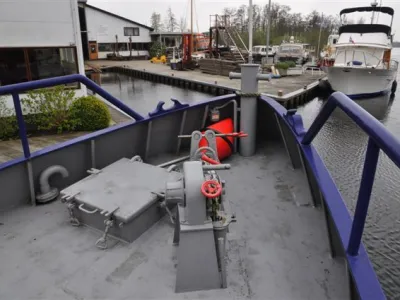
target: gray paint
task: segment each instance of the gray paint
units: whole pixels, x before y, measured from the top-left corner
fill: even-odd
[[[28,177],[27,167],[25,163],[19,163],[0,171],[0,184],[1,188],[0,207],[0,212],[7,211],[19,206],[23,205],[27,205],[30,201],[30,191]]]
[[[241,64],[241,73],[230,73],[229,76],[232,79],[241,79],[241,93],[246,95],[242,95],[240,109],[240,130],[245,132],[248,136],[239,140],[239,152],[241,155],[246,157],[251,156],[255,153],[256,147],[256,142],[257,134],[256,130],[257,124],[257,105],[258,101],[256,96],[258,92],[258,80],[266,80],[270,77],[258,73],[260,65],[255,64]]]
[[[211,222],[207,224],[194,226],[184,225],[180,224],[180,239],[177,254],[178,261],[177,264],[176,293],[192,291],[216,289],[221,288],[221,284],[217,260],[216,249],[214,239],[213,226]]]
[[[163,193],[165,186],[165,182],[169,180],[177,180],[181,175],[175,172],[168,172],[164,169],[143,163],[132,161],[126,158],[123,158],[101,170],[101,171],[91,175],[61,191],[62,196],[71,196],[75,195],[71,201],[76,204],[75,215],[80,222],[86,225],[100,230],[104,229],[104,220],[111,218],[115,223],[110,233],[120,239],[131,242],[156,222],[163,214],[159,213],[154,216],[154,209],[159,205],[158,198],[155,193]],[[142,222],[138,223],[135,219],[142,217]],[[143,225],[143,216],[146,220]]]
[[[126,232],[127,236],[117,232],[127,241],[130,234],[137,237],[148,228],[146,232],[131,244],[124,244],[114,241],[115,246],[107,251],[100,251],[93,246],[100,234],[88,228],[76,228],[69,225],[67,210],[59,202],[33,207],[25,206],[8,213],[1,213],[1,219],[0,256],[2,260],[2,272],[0,276],[0,299],[46,298],[50,299],[111,298],[167,298],[182,299],[186,298],[219,299],[245,298],[264,299],[345,299],[347,295],[345,277],[347,270],[341,259],[330,259],[328,237],[324,229],[325,220],[324,211],[310,207],[311,200],[302,170],[293,170],[286,156],[284,147],[273,142],[279,135],[272,110],[260,103],[258,113],[258,142],[267,141],[251,159],[235,156],[227,160],[232,166],[223,176],[227,183],[227,199],[232,203],[238,222],[231,226],[227,239],[227,290],[174,294],[176,253],[173,243],[173,227],[169,223],[169,217],[150,228],[155,219],[161,217],[163,213],[158,206],[151,206],[140,215]],[[32,159],[33,171],[37,186],[39,173],[50,165],[65,164],[71,175],[68,179],[54,178],[52,184],[62,188],[87,176],[86,172],[91,166],[91,141],[84,141],[79,144],[51,152],[44,156]],[[147,126],[145,122],[138,126],[127,128],[96,138],[96,163],[100,168],[124,156],[143,155]],[[1,192],[0,212],[12,207],[29,203],[29,186],[25,164],[21,163],[0,171]],[[167,139],[153,139],[151,162],[162,162],[177,157],[168,153],[161,154],[170,146],[161,146]],[[200,126],[205,107],[188,110],[185,133],[190,133],[190,126]],[[176,135],[180,128],[180,119],[163,121],[161,117],[153,120],[171,129],[169,136]],[[329,216],[328,223],[331,229],[331,240],[336,253],[344,252]],[[104,231],[104,217],[91,221],[94,226]],[[175,153],[176,143],[169,147]]]
[[[235,156],[227,160],[233,167],[222,174],[226,184],[227,198],[232,204],[237,216],[237,222],[231,224],[227,239],[227,289],[175,294],[177,250],[173,245],[173,227],[167,217],[149,229],[130,245],[112,241],[115,245],[107,251],[98,250],[94,245],[100,233],[84,227],[78,228],[69,225],[67,212],[64,205],[58,202],[34,207],[21,207],[10,214],[3,214],[0,239],[0,253],[2,268],[0,275],[0,299],[146,299],[329,299],[346,299],[347,287],[344,264],[339,260],[330,258],[322,211],[308,206],[298,206],[293,198],[310,197],[301,190],[294,190],[293,187],[303,185],[304,175],[291,168],[283,146],[272,142],[257,149],[256,155],[250,158]]]
[[[183,169],[185,196],[185,213],[184,217],[180,216],[182,222],[184,222],[189,225],[203,225],[207,221],[206,208],[206,204],[205,197],[200,193],[201,186],[204,181],[204,178],[202,166],[202,161],[189,161],[183,163]]]

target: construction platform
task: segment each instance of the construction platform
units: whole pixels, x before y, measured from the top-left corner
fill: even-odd
[[[199,70],[183,71],[179,71],[171,70],[169,66],[161,64],[153,64],[148,61],[117,61],[99,60],[97,61],[90,61],[90,65],[98,69],[119,72],[133,76],[138,78],[195,90],[211,94],[216,96],[225,94],[234,93],[240,89],[240,81],[236,80],[231,80],[227,77],[203,73]],[[306,71],[305,74],[297,76],[290,76],[273,79],[269,82],[259,82],[259,92],[273,98],[288,108],[292,108],[305,103],[317,97],[316,89],[319,81],[325,77],[325,73],[321,71]]]

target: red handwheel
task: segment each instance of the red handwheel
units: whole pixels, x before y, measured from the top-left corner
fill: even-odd
[[[204,182],[203,183],[201,187],[201,191],[204,196],[208,198],[215,198],[220,196],[222,192],[222,187],[220,183],[215,180],[208,180]]]

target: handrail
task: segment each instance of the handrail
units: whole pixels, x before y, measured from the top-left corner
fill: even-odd
[[[79,82],[83,84],[88,88],[101,96],[109,102],[126,113],[133,118],[138,121],[143,119],[143,116],[142,116],[130,108],[113,96],[107,92],[98,85],[86,77],[80,74],[75,74],[73,75],[69,75],[45,79],[38,80],[15,84],[8,85],[4,86],[0,86],[0,96],[8,94],[18,94],[30,90],[49,87],[71,83]]]
[[[19,93],[41,88],[45,88],[65,84],[79,82],[83,84],[91,90],[103,97],[106,100],[133,118],[137,121],[145,119],[139,114],[114,97],[88,78],[79,74],[73,74],[75,75],[70,75],[39,80],[3,86],[0,86],[0,96],[10,94],[12,95],[16,117],[18,122],[19,134],[25,158],[30,158],[31,154],[27,137],[25,124],[20,101]]]
[[[302,145],[309,145],[321,129],[336,107],[341,108],[369,137],[363,170],[350,236],[347,248],[347,254],[357,257],[363,232],[375,175],[380,149],[400,168],[400,141],[395,138],[384,126],[384,125],[353,101],[341,92],[335,92],[330,97],[302,139]]]

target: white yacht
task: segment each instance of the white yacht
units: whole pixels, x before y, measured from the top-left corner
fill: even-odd
[[[392,41],[392,34],[391,30],[394,14],[394,10],[389,7],[380,7],[374,5],[367,7],[358,7],[345,9],[340,12],[341,22],[341,26],[339,29],[339,38],[335,46],[336,50],[335,60],[333,66],[327,67],[328,79],[333,91],[339,91],[344,93],[353,99],[360,99],[380,96],[389,93],[394,93],[397,85],[396,79],[398,66],[398,62],[391,59]],[[371,24],[344,24],[346,19],[344,15],[357,12],[367,12],[372,13]],[[374,20],[378,14],[386,14],[390,16],[390,25],[377,24]]]

